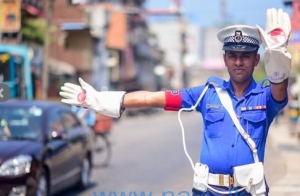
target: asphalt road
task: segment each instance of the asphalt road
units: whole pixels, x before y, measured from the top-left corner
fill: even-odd
[[[116,196],[120,195],[124,196],[153,195],[151,196],[162,195],[179,195],[183,191],[187,191],[191,194],[193,172],[189,161],[185,155],[182,143],[182,135],[176,112],[163,112],[158,114],[145,116],[131,117],[124,116],[115,124],[110,137],[113,147],[113,155],[111,163],[107,168],[93,168],[92,183],[89,189],[84,190],[80,190],[73,188],[65,192],[60,195],[81,196]],[[187,149],[194,163],[197,161],[201,144],[202,128],[202,119],[199,113],[193,112],[191,113],[182,113],[182,119],[184,126]],[[266,159],[269,159],[266,171],[267,178],[271,183],[277,180],[278,176],[285,171],[278,171],[280,164],[276,160],[280,159],[278,152],[270,147],[272,146],[267,144],[266,155]],[[274,169],[278,172],[274,173]]]

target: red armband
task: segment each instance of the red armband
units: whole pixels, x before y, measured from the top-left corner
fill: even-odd
[[[164,109],[170,111],[178,111],[181,107],[181,100],[182,102],[181,95],[181,91],[177,90],[166,90],[165,93],[165,105]]]

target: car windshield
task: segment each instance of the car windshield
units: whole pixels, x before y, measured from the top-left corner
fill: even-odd
[[[0,120],[0,138],[5,139],[25,140],[27,139],[32,140],[36,140],[40,138],[42,130],[42,109],[38,107],[34,106],[30,107],[12,107],[6,108],[1,107]]]

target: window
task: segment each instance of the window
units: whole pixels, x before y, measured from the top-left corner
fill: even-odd
[[[22,108],[15,107],[17,108],[2,108],[1,110],[0,121],[0,135],[6,136],[10,138],[14,138],[16,139],[20,138],[31,139],[36,139],[40,138],[42,131],[42,109],[34,106],[33,106],[29,108],[20,107]]]
[[[49,129],[49,134],[53,136],[51,137],[55,137],[57,133],[58,135],[60,132],[60,134],[64,131],[64,127],[61,119],[60,113],[56,110],[57,111],[52,111],[50,117],[49,122],[49,126],[48,131]]]
[[[72,129],[78,126],[79,124],[79,123],[75,116],[74,117],[74,113],[67,111],[63,111],[62,114],[62,120],[64,124],[65,130],[68,131],[71,129]]]

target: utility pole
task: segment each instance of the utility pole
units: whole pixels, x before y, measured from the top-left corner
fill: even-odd
[[[46,2],[46,11],[45,9],[46,15],[46,29],[44,43],[44,53],[43,70],[42,94],[42,99],[45,100],[48,98],[48,94],[49,78],[49,74],[48,70],[49,64],[49,50],[51,38],[51,25],[52,25],[51,21],[53,8],[54,0],[50,0],[46,1],[43,2]]]
[[[189,81],[188,80],[188,74],[184,59],[186,55],[187,49],[186,44],[187,24],[182,8],[182,0],[170,0],[171,4],[170,8],[168,9],[157,9],[147,10],[146,14],[151,15],[166,15],[175,16],[179,26],[179,31],[178,33],[180,37],[179,39],[180,43],[180,48],[178,52],[180,53],[180,61],[178,66],[179,66],[178,78],[176,78],[176,83],[180,84],[177,84],[177,88],[183,87],[187,87]]]
[[[180,59],[181,67],[180,65],[181,71],[181,78],[183,87],[187,87],[189,82],[188,81],[188,75],[187,68],[185,62],[185,58],[187,50],[186,45],[186,37],[187,32],[186,21],[184,16],[183,13],[180,12],[179,18],[180,22],[180,28],[181,44]]]
[[[227,15],[226,4],[226,0],[221,0],[221,7],[220,5],[221,9],[221,25],[223,26],[227,25],[227,21],[228,23],[227,19]]]
[[[182,10],[182,1],[180,0],[174,0],[175,5],[176,4],[178,11],[179,18],[180,32],[180,42],[181,40],[180,46],[181,44],[180,53],[180,67],[181,75],[180,73],[182,85],[182,87],[187,87],[189,82],[188,79],[188,73],[187,68],[185,62],[185,58],[187,50],[186,45],[187,24],[186,21],[185,16]]]

